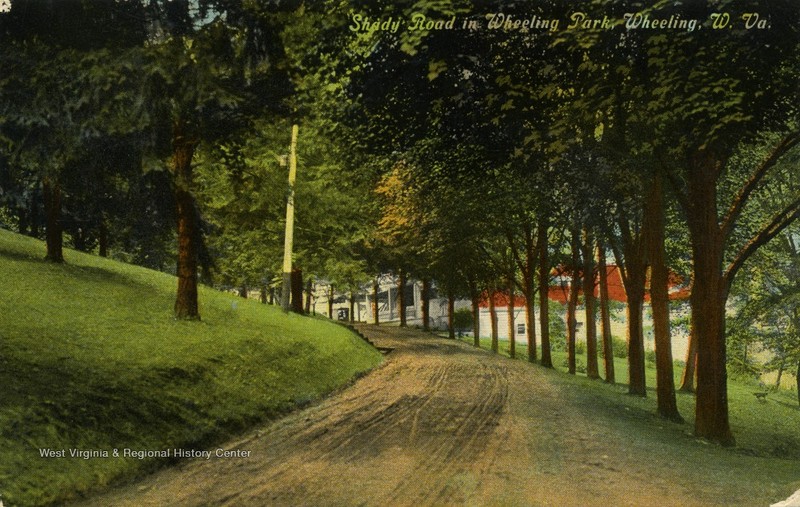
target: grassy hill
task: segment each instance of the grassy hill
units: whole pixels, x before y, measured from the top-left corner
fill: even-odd
[[[6,505],[35,505],[60,502],[115,480],[144,472],[164,463],[166,459],[113,457],[113,450],[161,451],[176,448],[199,448],[216,443],[247,426],[320,397],[381,362],[380,354],[345,328],[323,320],[284,314],[278,309],[208,289],[200,289],[201,322],[174,321],[171,311],[177,281],[169,275],[67,250],[65,266],[43,262],[45,250],[42,242],[0,229],[0,495]],[[70,457],[71,450],[107,452],[110,457]],[[42,457],[44,450],[64,451],[65,457]]]
[[[784,460],[788,460],[795,467],[800,460],[800,408],[797,397],[797,391],[789,389],[770,390],[768,396],[760,400],[753,394],[767,392],[756,379],[738,378],[732,376],[728,382],[729,417],[732,430],[737,441],[736,453],[772,459],[771,465],[782,469]],[[645,370],[648,389],[647,398],[619,395],[628,391],[628,359],[615,357],[614,362],[615,376],[618,383],[613,387],[601,381],[587,379],[585,375],[585,352],[577,355],[579,367],[583,365],[583,371],[576,375],[564,375],[557,377],[559,382],[578,388],[575,392],[580,394],[587,411],[599,414],[614,414],[617,418],[615,424],[622,425],[630,424],[630,434],[647,432],[654,428],[636,424],[636,419],[654,421],[659,432],[666,434],[664,427],[670,428],[675,441],[679,441],[681,434],[693,434],[695,397],[692,393],[677,392],[677,400],[679,411],[686,421],[685,425],[665,425],[656,415],[656,372],[654,363],[647,361]],[[565,351],[553,351],[552,357],[555,370],[562,373],[567,372]],[[517,360],[527,360],[527,348],[525,344],[517,343]],[[502,339],[499,343],[499,353],[508,357],[508,342]],[[675,385],[679,386],[682,367],[676,364],[674,369]],[[481,338],[481,347],[489,350],[491,343],[490,339]],[[629,416],[635,415],[633,424],[621,414]],[[604,374],[603,360],[600,358],[600,373]],[[463,340],[472,345],[472,337]]]

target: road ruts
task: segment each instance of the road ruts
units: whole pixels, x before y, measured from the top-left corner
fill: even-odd
[[[459,342],[438,338],[418,331],[388,327],[360,326],[360,330],[379,347],[393,348],[382,365],[350,387],[321,402],[256,430],[224,447],[251,451],[251,458],[188,461],[133,484],[90,499],[87,505],[178,506],[219,505],[285,506],[560,505],[711,505],[713,496],[682,486],[680,480],[631,457],[632,450],[622,435],[587,418],[565,388],[554,385],[552,372],[518,361],[512,361]]]

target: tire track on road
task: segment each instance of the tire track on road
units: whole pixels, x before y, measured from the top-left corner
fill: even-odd
[[[507,372],[502,368],[481,363],[479,371],[461,369],[454,380],[457,386],[464,386],[462,390],[432,393],[438,404],[427,422],[428,426],[424,439],[414,442],[423,457],[412,472],[400,481],[385,499],[392,504],[407,501],[411,504],[445,501],[452,501],[457,492],[449,480],[472,469],[474,460],[486,448],[486,444],[493,435],[505,410],[507,395]],[[455,418],[460,422],[452,429],[447,423]],[[442,486],[441,479],[448,479]],[[450,400],[455,395],[456,401]]]
[[[632,449],[629,437],[614,430],[613,423],[588,418],[568,388],[559,387],[549,371],[518,361],[512,361],[463,344],[407,329],[364,327],[360,328],[377,346],[394,348],[384,364],[343,391],[304,410],[293,413],[224,447],[251,450],[252,459],[187,461],[138,483],[92,499],[91,505],[187,505],[298,505],[321,506],[358,505],[568,505],[663,504],[687,506],[708,503],[710,496],[671,471],[675,456],[652,456],[652,461],[638,461],[648,449]],[[604,463],[615,463],[612,470]]]

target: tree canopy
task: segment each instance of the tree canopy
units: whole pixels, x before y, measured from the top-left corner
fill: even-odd
[[[667,285],[676,273],[690,281],[692,319],[687,376],[697,364],[695,431],[701,437],[731,444],[726,388],[730,345],[760,326],[770,330],[757,339],[786,365],[796,360],[791,332],[797,307],[790,279],[778,274],[797,258],[795,222],[800,213],[797,161],[800,138],[800,12],[792,0],[755,1],[745,7],[732,0],[626,2],[545,0],[533,2],[407,0],[402,2],[339,0],[308,2],[198,0],[95,2],[14,0],[0,20],[0,223],[48,241],[48,259],[60,263],[63,237],[75,247],[174,272],[179,279],[174,311],[176,318],[199,319],[198,279],[222,288],[269,288],[280,275],[287,190],[285,166],[290,127],[299,124],[295,271],[351,296],[384,273],[414,277],[451,300],[470,298],[475,313],[497,293],[525,296],[529,360],[551,365],[549,292],[553,275],[570,278],[571,296],[565,312],[572,325],[579,302],[586,306],[587,376],[598,378],[594,290],[607,253],[621,272],[628,302],[629,391],[645,396],[643,306],[652,300],[657,347],[659,413],[678,421],[672,373]],[[570,369],[575,372],[574,324],[568,336]],[[731,303],[740,313],[728,329],[726,307]],[[476,343],[482,330],[473,318]]]

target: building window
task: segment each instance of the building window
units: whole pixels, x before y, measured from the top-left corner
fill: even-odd
[[[517,327],[517,334],[522,335],[526,334],[525,333],[525,324],[518,324]]]

